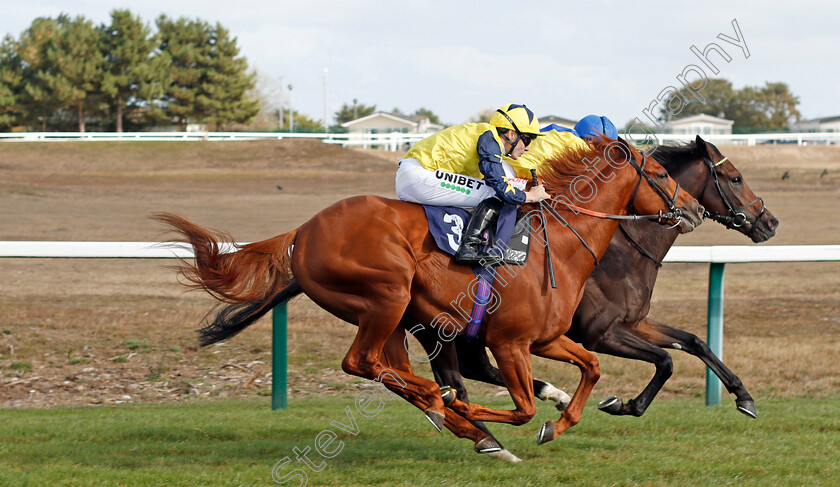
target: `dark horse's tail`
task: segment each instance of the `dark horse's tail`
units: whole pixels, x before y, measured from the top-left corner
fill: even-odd
[[[173,227],[183,237],[180,241],[188,243],[194,248],[195,264],[183,261],[177,268],[191,288],[204,290],[226,304],[212,320],[206,318],[204,327],[199,330],[201,346],[205,346],[228,338],[238,333],[264,315],[276,305],[284,302],[301,293],[301,289],[292,276],[290,265],[290,250],[297,234],[297,230],[265,240],[236,247],[236,252],[226,252],[223,247],[226,242],[232,242],[231,236],[227,233],[211,230],[198,225],[179,215],[168,213],[160,213],[151,216],[156,220]]]

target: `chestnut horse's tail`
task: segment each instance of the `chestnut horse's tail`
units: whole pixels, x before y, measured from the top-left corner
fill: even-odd
[[[179,215],[168,213],[160,213],[151,216],[156,220],[173,227],[183,237],[180,241],[188,243],[194,248],[195,262],[182,261],[178,269],[190,288],[202,289],[228,305],[219,310],[213,319],[205,318],[204,327],[199,330],[201,346],[206,346],[233,336],[255,322],[278,304],[282,303],[301,293],[301,289],[292,276],[290,266],[290,250],[297,234],[297,230],[265,240],[244,245],[233,252],[226,252],[224,244],[233,240],[228,233],[211,230],[196,224]]]
[[[182,242],[190,243],[194,250],[195,263],[182,261],[178,269],[181,274],[187,281],[186,285],[195,289],[203,289],[221,301],[230,304],[238,304],[270,298],[288,286],[292,279],[290,264],[290,249],[297,234],[297,230],[265,240],[240,246],[235,252],[226,252],[224,244],[233,240],[228,233],[211,230],[196,224],[179,215],[168,213],[152,214],[152,218],[172,227],[183,236]]]
[[[218,312],[212,320],[205,318],[204,325],[199,331],[200,346],[206,346],[229,338],[237,334],[245,328],[254,323],[277,305],[284,303],[302,292],[301,288],[293,278],[288,286],[272,297],[239,304],[227,305]]]

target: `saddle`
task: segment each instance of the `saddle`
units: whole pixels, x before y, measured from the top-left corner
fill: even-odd
[[[521,265],[526,262],[529,252],[531,237],[531,215],[518,211],[514,218],[500,217],[501,225],[494,225],[487,237],[487,246],[491,241],[496,244],[492,247],[485,250],[489,252],[498,252],[503,254],[504,263]],[[429,230],[439,249],[454,256],[460,244],[461,234],[470,217],[470,211],[464,208],[454,207],[431,206],[423,205],[429,224]],[[496,241],[496,234],[506,234],[511,235],[512,231],[512,236],[507,244],[502,244]],[[511,224],[514,228],[506,227]]]
[[[503,245],[495,239],[496,229],[491,229],[489,237],[489,242],[496,242],[495,246],[490,248],[487,252],[496,253],[503,250],[503,260],[504,264],[513,264],[522,265],[526,263],[529,253],[531,237],[531,220],[533,215],[529,213],[524,213],[517,210],[513,232],[510,241],[507,245]]]

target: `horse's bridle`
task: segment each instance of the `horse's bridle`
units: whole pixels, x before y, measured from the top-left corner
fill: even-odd
[[[681,188],[679,183],[675,181],[676,187],[673,197],[669,197],[666,191],[647,174],[644,170],[647,160],[647,155],[642,152],[642,163],[640,167],[630,153],[628,161],[640,176],[633,194],[631,201],[631,206],[635,209],[635,201],[643,177],[668,206],[669,213],[659,212],[658,222],[665,220],[675,220],[675,224],[671,228],[679,225],[682,217],[682,211],[676,207],[676,202]]]
[[[660,223],[669,220],[675,220],[674,227],[680,224],[683,212],[675,206],[679,194],[680,186],[678,182],[673,197],[669,197],[666,191],[649,176],[644,170],[647,160],[646,154],[642,153],[643,160],[641,166],[634,159],[631,152],[627,160],[640,176],[629,205],[635,209],[634,203],[643,178],[659,195],[668,206],[668,214],[661,211],[657,214],[649,215],[632,214],[628,215],[614,215],[578,207],[564,199],[560,200],[572,211],[600,218],[620,220],[656,220]],[[592,256],[597,267],[599,261],[594,252],[584,239],[557,211],[551,204],[543,206],[556,218],[563,222],[578,238],[586,249]]]
[[[759,212],[752,223],[752,228],[747,236],[751,237],[756,228],[758,222],[765,212],[765,205],[762,198],[758,197],[749,203],[736,209],[731,198],[724,189],[715,169],[729,159],[725,157],[716,163],[713,163],[707,155],[704,155],[704,161],[709,169],[713,177],[715,186],[719,195],[729,211],[729,216],[724,216],[717,213],[713,213],[706,210],[703,216],[722,224],[730,229],[734,229],[739,228],[749,221],[743,210],[758,202],[762,204]]]

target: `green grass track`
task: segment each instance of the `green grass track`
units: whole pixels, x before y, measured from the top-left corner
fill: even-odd
[[[270,411],[268,399],[236,399],[103,407],[3,410],[0,425],[0,486],[106,486],[369,485],[408,486],[449,485],[700,486],[840,486],[840,399],[777,399],[758,402],[759,417],[754,421],[738,413],[729,399],[723,407],[705,407],[700,399],[658,400],[642,418],[612,417],[595,410],[591,400],[581,423],[553,442],[539,447],[534,443],[539,424],[558,415],[548,404],[540,403],[536,418],[526,426],[490,425],[508,449],[526,461],[512,465],[472,452],[472,442],[434,431],[419,411],[399,400],[382,400],[371,391],[366,403],[351,395],[291,400],[287,411]],[[485,404],[508,408],[506,398],[481,398]],[[295,460],[295,449],[304,453],[310,465]],[[329,458],[315,452],[316,437],[320,448]]]

